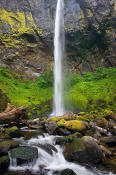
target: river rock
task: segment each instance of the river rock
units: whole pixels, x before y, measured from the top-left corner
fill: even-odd
[[[71,169],[66,169],[62,171],[61,174],[62,175],[76,175],[76,173]]]
[[[67,121],[63,119],[59,120],[61,121],[57,121],[59,122],[57,123],[59,127],[63,127],[68,129],[72,131],[76,131],[81,132],[85,131],[87,128],[87,122],[85,122],[78,120],[73,120]]]
[[[49,121],[51,122],[46,122],[45,124],[46,130],[47,130],[49,134],[54,134],[56,130],[58,127],[57,123],[54,121]]]
[[[108,122],[105,118],[99,117],[100,118],[96,118],[95,121],[96,125],[102,128],[107,129],[108,129]]]
[[[71,143],[67,143],[65,147],[64,154],[66,159],[70,161],[76,161],[82,163],[86,163],[95,164],[99,163],[103,161],[103,154],[99,146],[97,140],[89,136],[85,136],[81,138],[75,138]]]
[[[9,150],[13,148],[15,148],[19,146],[19,143],[17,141],[11,140],[4,140],[6,141],[1,141],[0,144],[0,155],[7,155]]]
[[[24,163],[34,162],[38,157],[38,152],[37,148],[33,147],[25,146],[20,146],[22,147],[15,148],[10,151],[10,155],[12,159],[16,159],[17,161],[17,165],[26,164]]]
[[[100,140],[101,143],[107,144],[107,145],[112,147],[115,146],[116,146],[116,136],[109,136],[105,137],[102,137]]]
[[[39,147],[43,149],[47,152],[52,155],[53,153],[53,151],[57,153],[57,149],[52,145],[48,144],[42,145],[40,143]]]

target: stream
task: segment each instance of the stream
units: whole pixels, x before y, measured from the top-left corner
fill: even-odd
[[[9,152],[10,162],[9,171],[21,172],[25,172],[27,170],[35,174],[42,175],[58,175],[62,174],[60,172],[63,170],[68,168],[73,170],[77,175],[114,175],[110,172],[105,172],[100,171],[95,168],[93,168],[89,169],[83,166],[79,165],[75,163],[67,162],[69,161],[65,160],[63,153],[63,148],[59,145],[56,144],[56,138],[61,136],[55,136],[47,134],[43,134],[32,138],[28,140],[24,140],[24,138],[23,137],[15,139],[16,141],[17,139],[20,143],[20,146],[32,146],[37,148],[38,150],[38,158],[32,163],[26,164],[19,166],[17,166],[17,161],[12,159]],[[47,151],[39,146],[37,145],[45,145],[47,144],[51,145],[52,149],[52,154],[51,154]],[[26,130],[24,131],[29,131],[27,130]]]

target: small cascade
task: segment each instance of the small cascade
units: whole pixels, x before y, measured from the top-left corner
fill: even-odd
[[[113,175],[112,173],[108,173],[100,172],[97,170],[90,170],[84,167],[77,164],[66,161],[63,154],[63,150],[61,146],[55,144],[56,140],[57,139],[55,138],[59,136],[52,136],[47,134],[44,134],[44,136],[38,136],[37,138],[33,138],[24,143],[24,145],[37,147],[38,151],[38,157],[35,163],[31,165],[31,164],[24,165],[20,166],[17,166],[17,164],[16,160],[12,160],[11,156],[10,159],[10,165],[9,169],[12,170],[16,171],[29,170],[36,174],[37,172],[37,175],[40,171],[42,174],[43,175],[60,175],[60,172],[63,170],[68,168],[73,170],[77,175]],[[52,154],[50,154],[47,150],[42,148],[40,145],[45,145],[48,144],[55,148],[56,149],[52,149]],[[9,155],[10,157],[10,152]],[[56,150],[58,151],[55,151]]]

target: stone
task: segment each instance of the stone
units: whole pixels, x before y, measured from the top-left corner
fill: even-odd
[[[104,118],[100,117],[102,118],[98,117],[100,118],[97,118],[94,120],[97,126],[102,127],[100,128],[108,129],[108,121]]]
[[[47,130],[49,134],[51,134],[55,133],[55,132],[58,127],[57,123],[55,121],[51,121],[46,123],[45,124],[46,130]]]
[[[1,141],[0,144],[0,155],[7,155],[9,150],[13,148],[15,148],[19,146],[19,143],[17,141],[11,140],[4,140],[6,141]]]
[[[104,158],[105,156],[109,157],[113,154],[112,153],[109,149],[102,145],[100,145],[100,148],[104,154]]]
[[[70,161],[74,161],[82,163],[95,164],[97,164],[103,161],[103,157],[104,157],[102,152],[97,142],[98,142],[97,140],[89,136],[85,136],[81,138],[75,138],[71,143],[67,143],[65,146],[64,154],[66,159]]]
[[[115,147],[116,145],[116,136],[108,136],[106,137],[102,137],[100,140],[100,142],[108,145],[108,146]]]
[[[12,159],[16,159],[17,163],[17,165],[26,164],[24,163],[34,162],[38,157],[38,152],[37,148],[28,146],[20,146],[22,147],[15,148],[10,151],[10,155]]]
[[[76,175],[76,173],[71,169],[66,169],[62,171],[61,174],[62,175]]]
[[[74,120],[66,121],[63,119],[58,122],[58,126],[61,126],[68,129],[73,131],[77,131],[81,132],[86,130],[87,128],[87,123],[79,120]]]
[[[52,152],[56,152],[57,154],[57,150],[53,145],[49,144],[43,144],[45,145],[40,144],[38,145],[37,146],[41,148],[51,155],[54,153]]]

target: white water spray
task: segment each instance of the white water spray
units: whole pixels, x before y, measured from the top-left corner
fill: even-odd
[[[54,102],[53,113],[52,115],[60,116],[64,114],[64,107],[63,100],[63,96],[62,91],[63,93],[62,82],[62,65],[64,54],[64,45],[65,41],[64,32],[64,0],[57,0],[56,18],[55,21],[55,29],[54,46],[54,60],[55,58],[54,65]]]

